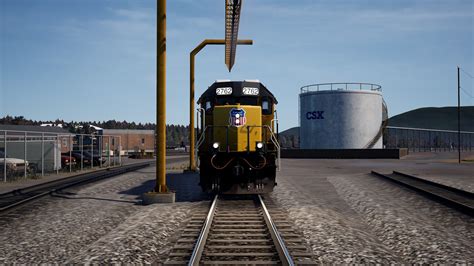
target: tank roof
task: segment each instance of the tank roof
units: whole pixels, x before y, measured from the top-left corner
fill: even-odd
[[[368,83],[346,82],[340,82],[338,83],[323,83],[307,85],[300,88],[301,93],[315,92],[324,91],[363,91],[382,92],[382,86],[377,84]]]

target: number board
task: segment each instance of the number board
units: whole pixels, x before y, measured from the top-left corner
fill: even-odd
[[[242,93],[245,95],[259,95],[259,88],[251,87],[245,87],[242,89]]]
[[[232,93],[232,87],[222,87],[220,88],[216,88],[216,94],[219,95],[231,95]]]

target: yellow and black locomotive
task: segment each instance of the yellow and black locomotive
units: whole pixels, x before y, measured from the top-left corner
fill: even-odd
[[[280,150],[277,135],[273,132],[277,132],[276,107],[277,101],[271,92],[259,81],[251,80],[243,81],[217,81],[208,88],[201,96],[197,103],[201,106],[200,127],[197,144],[200,173],[200,185],[204,191],[228,194],[251,194],[271,192],[276,184],[275,180],[276,171],[279,166],[279,154]]]

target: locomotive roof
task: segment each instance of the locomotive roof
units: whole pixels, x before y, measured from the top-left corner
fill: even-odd
[[[252,97],[252,95],[244,95],[242,92],[242,88],[246,87],[259,88],[259,94],[253,97],[270,97],[276,105],[278,103],[274,95],[260,82],[255,80],[234,81],[224,80],[222,81],[217,81],[212,84],[201,96],[198,101],[199,105],[206,99],[213,99],[217,97],[221,97],[225,96],[229,97]],[[232,95],[216,95],[216,88],[224,88],[227,87],[232,87]]]

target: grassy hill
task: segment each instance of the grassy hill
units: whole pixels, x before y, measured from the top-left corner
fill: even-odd
[[[434,129],[453,130],[457,130],[457,107],[426,107],[413,110],[391,117],[388,124],[390,126],[422,128]],[[468,131],[474,131],[474,106],[467,107],[461,107],[461,130]]]
[[[389,118],[388,126],[434,129],[449,130],[457,130],[457,107],[425,107],[406,112]],[[280,133],[280,138],[281,146],[285,148],[293,148],[298,146],[299,131],[299,127],[294,127],[281,132]],[[467,107],[461,107],[461,130],[466,131],[474,131],[474,106]]]
[[[284,148],[297,148],[299,144],[299,127],[295,127],[288,129],[279,133],[280,145]]]

